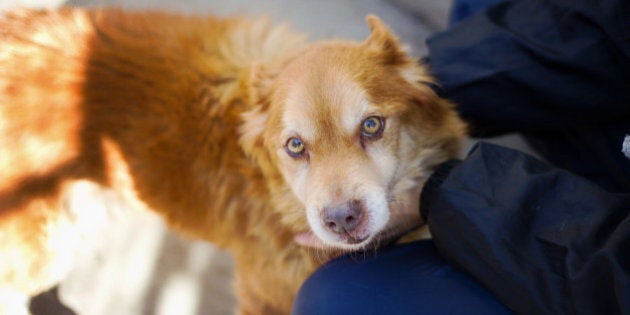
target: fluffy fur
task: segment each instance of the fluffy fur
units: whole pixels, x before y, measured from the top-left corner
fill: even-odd
[[[332,253],[304,248],[293,242],[296,235],[310,230],[328,245],[346,250],[370,246],[394,232],[412,228],[389,218],[416,199],[419,185],[434,165],[456,155],[465,128],[448,102],[437,97],[426,84],[432,82],[425,69],[407,55],[395,38],[376,16],[367,18],[372,34],[362,43],[339,41],[304,44],[302,36],[282,27],[271,27],[265,19],[190,17],[154,12],[132,13],[114,9],[96,10],[64,9],[52,12],[17,11],[0,19],[0,256],[0,284],[32,295],[54,284],[67,266],[60,266],[59,236],[74,216],[65,206],[72,188],[86,180],[117,191],[129,203],[161,214],[171,227],[191,237],[205,239],[231,251],[236,261],[237,292],[241,314],[287,314],[300,283]],[[335,232],[325,219],[352,210],[357,227]],[[366,137],[360,129],[368,116],[381,119],[384,127],[378,137]],[[300,140],[306,150],[299,156],[288,155],[286,143],[294,137]]]

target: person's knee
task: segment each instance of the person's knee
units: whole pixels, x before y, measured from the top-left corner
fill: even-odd
[[[487,314],[505,314],[510,312],[490,294],[478,285],[469,277],[451,267],[439,255],[431,241],[422,241],[400,246],[391,247],[370,255],[358,254],[343,256],[324,265],[308,278],[301,288],[294,303],[293,314],[299,315],[320,314],[390,314],[437,313],[468,314],[472,311]]]

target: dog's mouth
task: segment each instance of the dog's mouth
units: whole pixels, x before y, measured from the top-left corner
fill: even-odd
[[[365,234],[357,234],[353,235],[352,233],[348,233],[344,235],[338,235],[339,239],[335,242],[341,246],[339,247],[354,249],[366,246],[372,241],[372,234],[367,233]]]
[[[298,232],[294,238],[297,244],[308,247],[327,249],[350,250],[348,251],[359,250],[374,249],[382,247],[395,242],[408,233],[418,228],[416,225],[403,228],[386,228],[378,232],[372,237],[369,235],[361,237],[356,237],[349,235],[344,238],[338,240],[333,244],[327,243],[323,241],[311,231]]]
[[[341,240],[346,246],[342,246],[343,248],[353,250],[362,250],[379,248],[395,242],[405,235],[417,229],[420,226],[416,224],[410,224],[408,225],[400,225],[392,227],[387,226],[381,230],[373,234],[367,234],[366,236],[358,237],[347,235],[345,239]]]
[[[369,236],[365,237],[357,237],[349,236],[346,240],[345,242],[348,244],[355,245],[360,244],[364,242],[368,239],[369,239]]]
[[[371,247],[369,246],[374,241],[370,240],[370,235],[362,237],[357,237],[349,236],[346,238],[337,240],[333,243],[325,242],[319,237],[309,230],[297,233],[294,237],[294,241],[298,244],[302,246],[314,248],[328,249],[345,250],[355,250],[367,247]]]

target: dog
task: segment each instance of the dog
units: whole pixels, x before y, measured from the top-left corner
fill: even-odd
[[[223,18],[188,16],[159,12],[130,12],[115,8],[101,9],[66,8],[54,11],[14,11],[0,18],[0,253],[0,282],[3,288],[34,295],[56,284],[71,266],[63,264],[63,233],[81,215],[91,214],[67,208],[74,188],[87,182],[112,191],[133,207],[149,209],[161,215],[171,228],[184,235],[209,241],[232,252],[236,266],[236,290],[240,314],[289,314],[295,294],[308,275],[329,258],[342,252],[370,248],[416,227],[411,220],[397,219],[403,208],[416,205],[422,183],[437,164],[456,156],[466,128],[450,102],[437,96],[429,85],[435,83],[425,67],[409,56],[395,35],[375,16],[366,17],[371,33],[363,43],[339,40],[306,43],[304,36],[284,26],[272,26],[267,18]],[[312,235],[332,250],[312,250],[295,242],[305,235]]]

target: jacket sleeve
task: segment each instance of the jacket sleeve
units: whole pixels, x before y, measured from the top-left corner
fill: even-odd
[[[630,194],[616,194],[610,193],[587,181],[570,173],[554,168],[520,152],[489,144],[481,143],[475,147],[464,161],[453,161],[443,164],[426,183],[421,198],[421,211],[429,225],[436,246],[445,259],[471,275],[510,308],[520,314],[630,314]]]
[[[507,132],[570,128],[584,124],[605,124],[628,121],[630,117],[630,19],[630,0],[539,0],[514,0],[501,3],[460,22],[448,30],[430,38],[427,44],[430,52],[429,64],[441,87],[442,94],[456,102],[462,115],[470,124],[474,136],[491,136]]]

